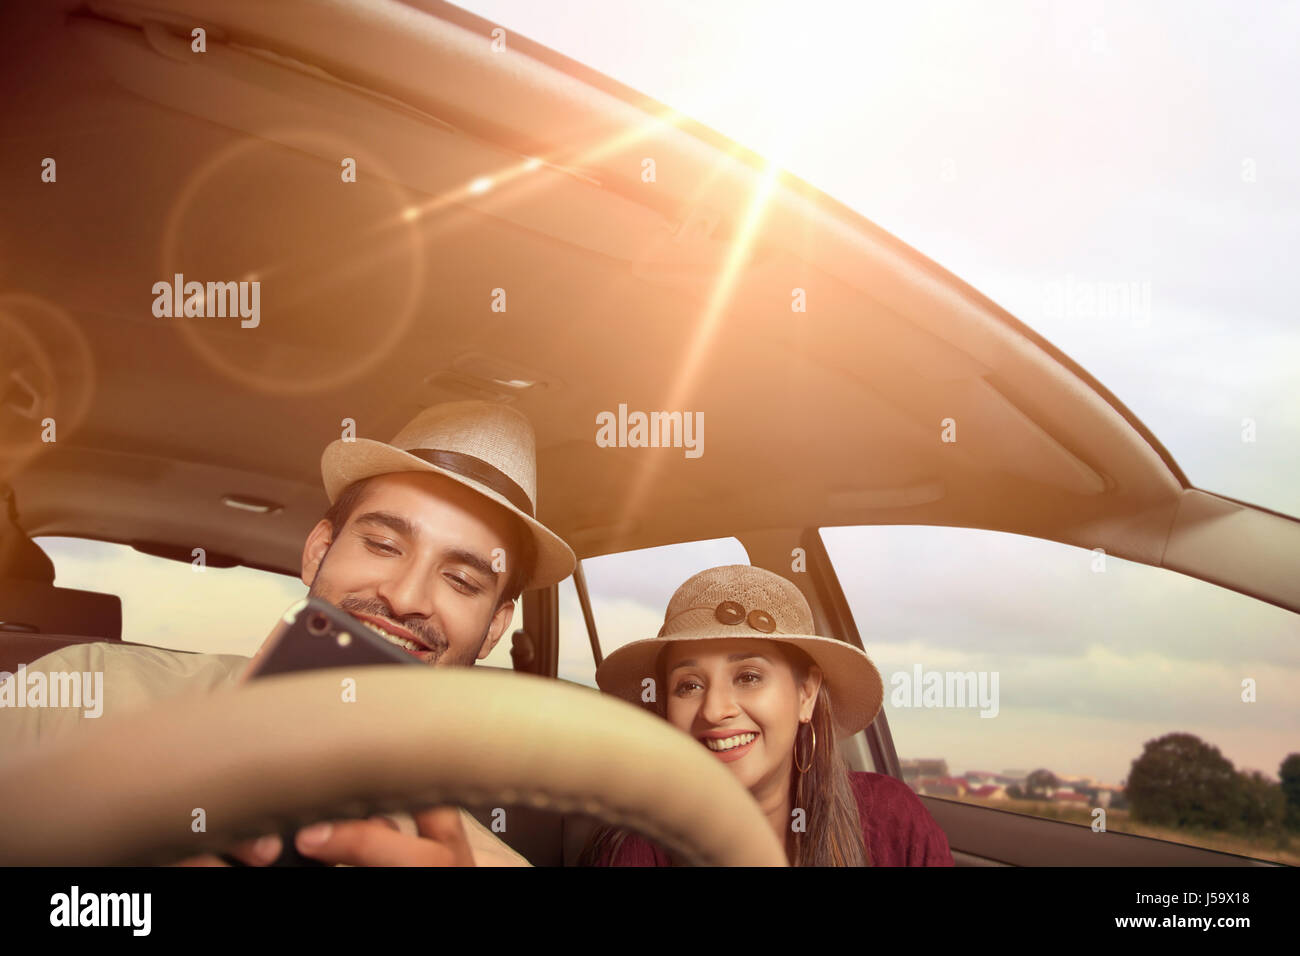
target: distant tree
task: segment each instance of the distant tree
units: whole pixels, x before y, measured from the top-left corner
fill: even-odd
[[[1240,819],[1242,807],[1241,783],[1233,765],[1215,748],[1191,734],[1173,733],[1145,743],[1143,754],[1133,761],[1125,791],[1134,820],[1172,827],[1202,827],[1212,829],[1225,829]]]
[[[1248,774],[1240,772],[1237,776],[1238,802],[1238,813],[1229,828],[1240,832],[1259,834],[1276,834],[1282,829],[1286,808],[1286,802],[1281,787],[1256,770]]]
[[[1056,789],[1059,783],[1055,775],[1047,769],[1039,769],[1030,773],[1026,779],[1025,791],[1030,798],[1043,798],[1048,796],[1048,792]]]
[[[1292,753],[1285,758],[1279,768],[1280,788],[1285,801],[1284,824],[1288,829],[1300,830],[1300,753]]]
[[[1012,784],[1007,787],[1006,794],[1007,792],[1008,797],[1015,799],[1023,799],[1024,795],[1020,787],[1016,784]]]

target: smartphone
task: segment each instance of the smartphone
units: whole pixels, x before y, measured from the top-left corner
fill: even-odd
[[[379,664],[424,664],[405,650],[389,643],[347,613],[321,598],[308,598],[294,604],[285,613],[276,631],[269,639],[269,648],[245,679],[253,679],[281,674],[339,667],[352,667]],[[330,865],[299,854],[294,845],[295,831],[281,833],[283,848],[279,857],[270,865],[277,867]],[[222,855],[222,859],[233,865],[247,865],[229,855]]]
[[[270,647],[248,675],[248,679],[286,673],[350,666],[377,664],[424,664],[418,658],[385,640],[355,618],[323,599],[307,598],[295,603],[285,613],[276,631],[269,640]]]

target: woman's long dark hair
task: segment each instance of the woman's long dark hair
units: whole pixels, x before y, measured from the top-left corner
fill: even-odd
[[[801,774],[797,764],[792,771],[790,808],[805,810],[806,828],[804,832],[792,832],[787,842],[789,862],[793,866],[871,866],[869,854],[864,842],[862,824],[850,778],[850,770],[837,745],[832,706],[825,682],[819,688],[810,723],[815,734],[816,746],[808,770]],[[800,684],[806,679],[814,661],[795,645],[779,643]],[[804,737],[811,743],[812,737],[801,726],[796,737],[798,764],[809,765]]]
[[[850,769],[837,747],[832,706],[824,681],[818,692],[810,724],[816,735],[816,746],[809,766],[808,752],[812,736],[801,726],[796,737],[797,764],[808,765],[808,771],[800,773],[797,765],[791,771],[790,808],[804,810],[804,829],[788,833],[784,846],[791,866],[871,866],[870,857],[863,840],[863,830],[850,778]],[[604,856],[613,861],[629,833],[624,828],[602,825],[594,831],[580,859],[580,865],[595,865]],[[794,672],[796,681],[801,684],[807,679],[813,660],[797,646],[774,640]],[[656,711],[666,719],[666,676],[663,651],[656,662]]]

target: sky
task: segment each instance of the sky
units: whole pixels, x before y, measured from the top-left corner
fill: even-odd
[[[1195,486],[1300,516],[1300,273],[1291,260],[1300,245],[1300,138],[1291,101],[1300,86],[1300,3],[879,3],[662,0],[647,4],[601,0],[467,0],[461,6],[608,74],[775,160],[950,270],[1056,344],[1118,396],[1164,443]],[[943,757],[954,770],[1050,769],[1118,784],[1146,741],[1172,731],[1196,732],[1238,765],[1275,774],[1283,756],[1300,748],[1300,616],[1183,576],[1111,558],[1099,574],[1088,552],[1010,535],[951,528],[830,529],[824,535],[866,647],[885,677],[888,720],[901,758]],[[45,539],[63,585],[123,593],[127,641],[251,655],[279,613],[306,591],[300,582],[241,569],[204,571],[111,547]],[[735,540],[590,560],[587,571],[603,647],[655,634],[672,590],[696,570],[748,559]],[[971,710],[899,708],[888,702],[892,676],[923,669],[999,673],[999,717],[984,720]],[[561,587],[561,676],[590,683],[592,664],[571,582]],[[1076,292],[1122,288],[1129,297],[1108,314]],[[175,594],[183,616],[157,608],[157,593]],[[509,667],[509,632],[487,663]],[[1241,700],[1243,679],[1256,682],[1256,702]],[[1242,441],[1245,419],[1255,423],[1255,441]]]

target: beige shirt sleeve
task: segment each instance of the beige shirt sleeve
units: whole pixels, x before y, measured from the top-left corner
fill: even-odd
[[[218,687],[233,686],[248,659],[237,655],[196,654],[139,645],[97,642],[66,646],[22,667],[7,680],[12,686],[0,690],[0,764],[26,750],[58,742],[77,732],[83,721],[102,721],[150,707],[157,701],[184,694],[205,693]],[[79,674],[80,699],[74,707],[47,691],[55,685],[55,676]],[[26,706],[31,700],[31,674],[45,674],[46,700],[42,706]]]

